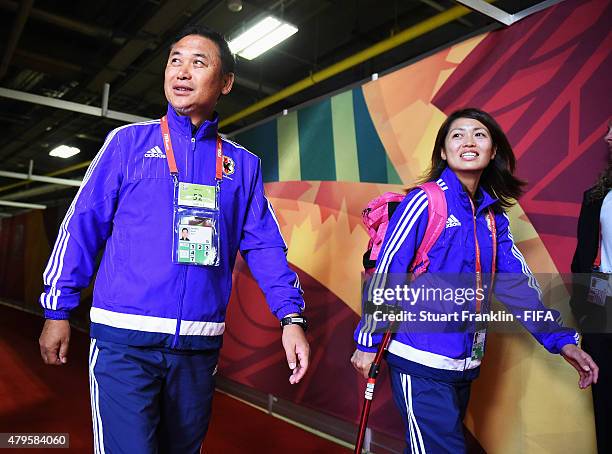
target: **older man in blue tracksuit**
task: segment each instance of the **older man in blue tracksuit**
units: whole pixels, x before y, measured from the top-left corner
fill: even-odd
[[[96,278],[91,317],[91,343],[89,365],[95,453],[197,453],[208,426],[217,360],[222,341],[236,255],[240,251],[262,289],[273,314],[282,320],[283,344],[292,373],[289,382],[297,384],[307,370],[309,347],[304,335],[305,321],[300,315],[304,307],[298,276],[287,267],[286,250],[275,215],[264,193],[260,159],[236,143],[218,137],[218,117],[213,109],[219,97],[230,92],[234,78],[233,57],[221,35],[201,27],[182,31],[171,48],[165,73],[164,90],[169,103],[164,123],[157,120],[127,125],[112,131],[86,173],[83,183],[66,214],[44,275],[45,290],[40,299],[47,319],[40,341],[42,357],[47,364],[64,364],[67,360],[70,311],[79,304],[80,290],[88,285],[94,272],[98,250],[105,248]],[[173,261],[178,232],[173,227],[176,210],[175,182],[171,176],[170,153],[175,157],[178,182],[219,187],[218,217],[218,266],[190,266]],[[162,140],[162,131],[166,131],[170,141]],[[218,165],[222,155],[223,173]]]
[[[498,201],[483,190],[479,192],[477,207],[473,207],[468,194],[453,171],[446,167],[437,183],[446,196],[448,216],[445,229],[428,254],[430,261],[429,269],[414,284],[425,281],[427,289],[443,283],[453,289],[468,281],[470,286],[474,285],[475,271],[479,266],[484,277],[483,288],[489,288],[493,261],[493,228],[496,234],[496,256],[495,295],[550,353],[561,353],[564,346],[578,344],[578,335],[573,329],[560,327],[560,313],[542,306],[541,291],[524,258],[514,243],[507,215],[496,209],[494,228],[486,213]],[[445,323],[406,322],[401,325],[389,344],[387,359],[390,366],[394,398],[401,411],[407,429],[406,440],[412,451],[420,453],[460,453],[466,451],[461,428],[468,401],[471,381],[478,376],[482,354],[475,354],[475,333],[480,327],[475,318],[461,319],[462,315]],[[428,221],[428,200],[423,190],[418,189],[410,192],[397,209],[390,222],[371,285],[386,288],[405,275],[424,236]],[[363,352],[375,352],[381,341],[385,325],[377,322],[380,316],[365,312],[355,332],[356,349]],[[404,308],[418,315],[421,309],[434,313],[485,313],[488,305],[488,292],[484,291],[485,299],[479,312],[476,307],[476,298],[441,312],[441,301],[417,301],[414,306],[404,304]],[[525,313],[542,315],[531,317]],[[484,335],[480,347],[484,349]]]

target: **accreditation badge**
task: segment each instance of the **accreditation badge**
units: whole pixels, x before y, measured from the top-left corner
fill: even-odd
[[[587,302],[604,307],[606,304],[607,297],[611,295],[609,284],[611,274],[610,274],[593,271],[590,278],[589,290],[587,296]]]
[[[484,353],[485,344],[486,336],[486,329],[479,329],[474,334],[472,346],[472,351],[471,360],[482,360]]]
[[[220,224],[219,201],[219,184],[214,186],[177,182],[175,184],[175,191],[173,215],[173,263],[190,265],[219,266],[220,237],[219,230]]]

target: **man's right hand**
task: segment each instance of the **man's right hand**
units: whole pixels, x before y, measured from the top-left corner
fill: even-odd
[[[376,353],[374,352],[364,352],[356,349],[352,356],[351,361],[352,364],[355,369],[362,374],[364,378],[368,378],[370,367],[374,360]]]
[[[67,363],[67,359],[71,329],[68,320],[56,320],[46,319],[39,341],[40,350],[42,358],[45,364],[54,365],[62,365]]]

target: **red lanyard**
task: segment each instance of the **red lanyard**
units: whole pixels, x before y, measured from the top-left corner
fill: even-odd
[[[483,290],[481,256],[480,249],[477,237],[476,226],[475,207],[470,197],[470,202],[472,207],[472,211],[474,216],[474,236],[476,252],[476,282],[477,290],[476,301],[476,314],[481,312],[483,297]],[[493,211],[489,207],[487,215],[487,222],[492,234],[492,244],[493,248],[492,253],[492,263],[491,278],[489,292],[489,302],[491,298],[493,287],[496,265],[496,256],[497,238],[496,223]]]
[[[163,141],[167,159],[168,165],[170,172],[173,177],[178,177],[178,170],[175,159],[166,115],[161,118],[161,125]],[[223,157],[222,150],[222,141],[220,135],[217,135],[216,148],[216,161],[215,176],[217,180],[222,180]]]
[[[601,249],[602,235],[601,224],[600,222],[599,229],[599,239],[598,244],[597,255],[593,263],[593,268],[598,269],[601,265]]]

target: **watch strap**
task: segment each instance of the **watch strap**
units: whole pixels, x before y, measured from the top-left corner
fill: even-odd
[[[281,327],[288,326],[286,325],[296,324],[302,327],[302,328],[305,332],[307,328],[307,321],[306,317],[299,315],[301,316],[287,316],[281,319],[280,322]]]

